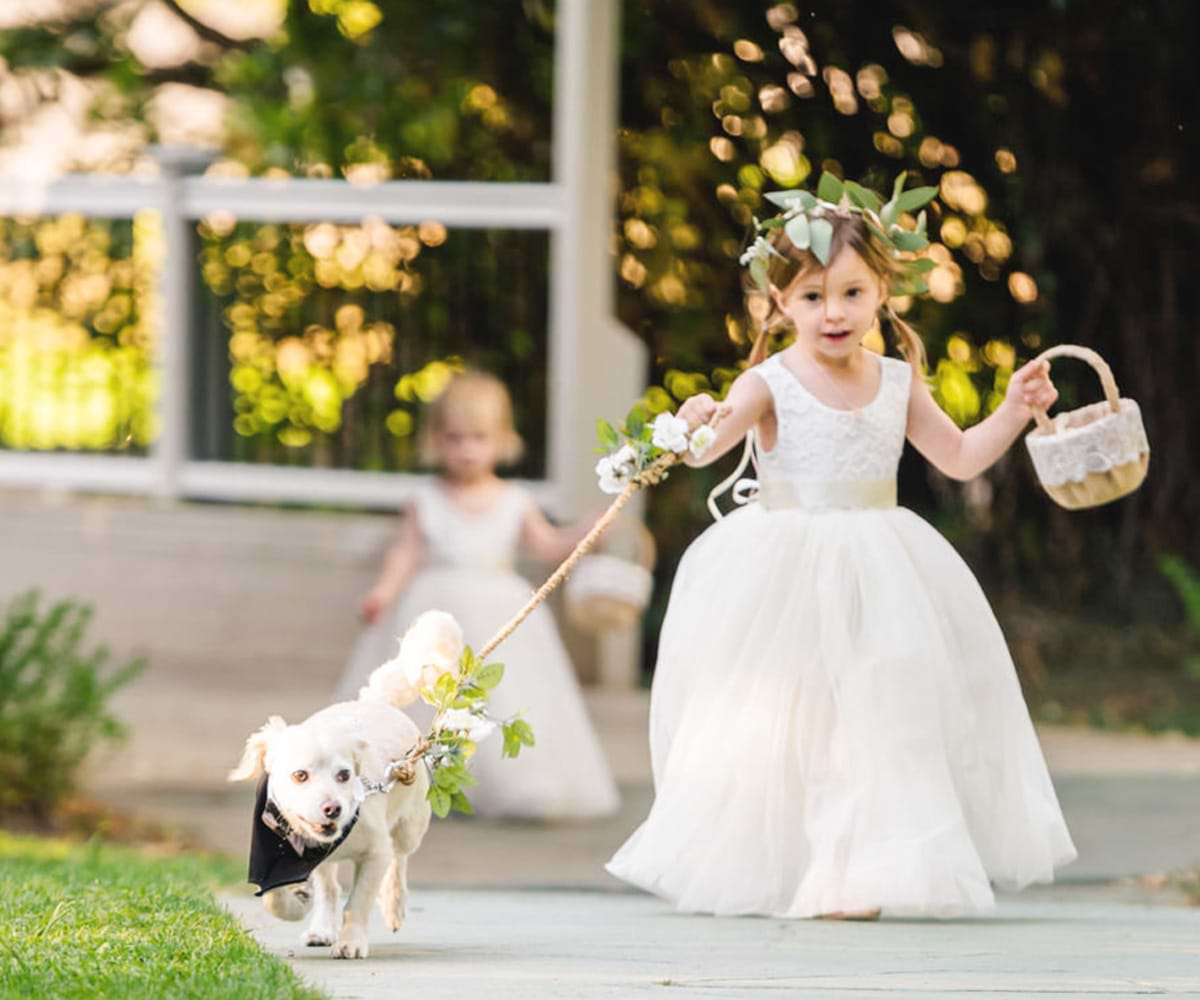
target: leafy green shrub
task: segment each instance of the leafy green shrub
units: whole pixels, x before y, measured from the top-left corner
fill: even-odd
[[[1172,584],[1182,604],[1194,639],[1200,641],[1200,575],[1183,559],[1177,556],[1163,556],[1159,563],[1161,572]],[[1185,670],[1190,677],[1200,680],[1200,655],[1192,655],[1185,662]]]
[[[109,698],[144,668],[144,661],[135,659],[114,670],[107,667],[108,653],[102,646],[88,652],[82,648],[92,609],[70,600],[59,601],[43,612],[36,592],[27,593],[10,601],[0,622],[0,813],[23,813],[45,822],[63,797],[73,789],[80,764],[99,741],[116,741],[124,735],[120,723],[108,711]]]
[[[1160,559],[1160,568],[1162,572],[1173,585],[1182,603],[1187,617],[1193,629],[1200,635],[1200,575],[1183,559],[1177,556],[1165,556]]]

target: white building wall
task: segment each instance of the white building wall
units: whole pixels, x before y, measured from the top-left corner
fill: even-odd
[[[336,504],[394,509],[413,490],[417,477],[195,461],[186,453],[190,420],[186,343],[192,268],[187,236],[194,221],[219,207],[249,221],[359,221],[367,214],[398,224],[434,218],[451,227],[545,228],[551,231],[549,452],[547,480],[530,484],[551,513],[570,517],[602,505],[592,469],[595,417],[619,418],[643,389],[647,361],[643,345],[614,319],[610,237],[615,180],[618,3],[614,0],[560,0],[557,37],[552,182],[545,184],[393,182],[364,189],[338,180],[216,180],[186,175],[187,154],[162,150],[159,179],[72,177],[35,189],[0,185],[0,214],[55,214],[70,210],[113,219],[149,207],[163,212],[167,250],[163,279],[161,435],[150,457],[0,453],[0,599],[35,584],[51,595],[76,596],[98,606],[102,633],[119,649],[136,647],[174,663],[250,662],[264,655],[312,657],[322,662],[344,656],[353,627],[352,607],[372,574],[390,528],[386,519],[198,506],[193,501]],[[638,677],[637,642],[633,634],[604,638],[593,651],[576,636],[572,644],[588,672],[608,686],[632,686]],[[96,499],[95,493],[142,496],[139,502]],[[262,650],[239,623],[261,631]]]

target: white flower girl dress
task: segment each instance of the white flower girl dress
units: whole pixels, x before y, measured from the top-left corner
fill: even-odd
[[[533,819],[584,819],[612,814],[619,806],[617,788],[587,712],[573,668],[549,610],[540,606],[488,660],[505,663],[505,677],[489,698],[489,714],[499,721],[519,712],[532,725],[537,743],[514,759],[501,759],[502,740],[497,732],[482,742],[470,766],[480,784],[466,791],[480,816]],[[482,513],[466,512],[434,482],[417,493],[414,507],[425,545],[425,562],[394,606],[362,633],[336,691],[337,700],[353,699],[374,669],[397,654],[397,639],[422,612],[435,609],[450,612],[462,627],[467,642],[478,649],[530,598],[531,585],[514,571],[524,513],[535,500],[521,487],[509,483],[493,506]],[[431,721],[432,710],[421,701],[405,710],[423,727]]]
[[[756,498],[700,535],[680,562],[664,623],[652,697],[650,732],[656,799],[648,817],[607,866],[614,875],[668,899],[681,911],[802,917],[882,908],[884,914],[945,916],[985,910],[993,904],[992,883],[1009,888],[1052,879],[1054,868],[1076,857],[1000,629],[976,579],[950,545],[930,525],[896,503],[896,473],[905,439],[912,369],[900,359],[883,359],[879,394],[863,409],[831,409],[809,393],[776,355],[754,369],[772,392],[778,429],[776,446],[758,455],[759,482],[735,486],[735,500],[757,486]]]

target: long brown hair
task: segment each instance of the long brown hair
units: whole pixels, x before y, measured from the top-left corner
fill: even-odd
[[[831,213],[826,217],[833,227],[828,260],[832,261],[842,249],[847,247],[859,255],[870,270],[888,284],[901,271],[900,265],[872,235],[861,217],[857,214],[843,215]],[[804,277],[823,267],[812,251],[798,249],[780,227],[772,231],[767,239],[779,256],[770,255],[766,277],[783,298]],[[885,294],[885,309],[890,325],[895,332],[899,351],[919,376],[925,375],[926,355],[923,343],[915,330],[896,314]],[[767,313],[758,322],[760,326],[747,362],[751,367],[766,359],[771,335],[791,323],[772,298],[767,297]],[[747,296],[764,294],[747,278]]]

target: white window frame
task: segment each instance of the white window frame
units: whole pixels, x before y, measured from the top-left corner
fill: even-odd
[[[619,416],[643,388],[645,353],[638,341],[612,318],[612,268],[608,248],[612,225],[611,182],[615,165],[617,0],[560,0],[556,25],[551,180],[543,183],[400,181],[364,186],[340,180],[217,179],[188,175],[187,151],[158,150],[159,177],[152,179],[71,175],[39,188],[0,188],[0,212],[7,215],[54,215],[73,212],[96,218],[131,218],[138,210],[156,209],[164,222],[165,250],[161,280],[159,433],[146,458],[103,454],[0,452],[0,486],[151,495],[170,500],[200,499],[266,503],[289,502],[395,508],[423,477],[408,474],[301,468],[192,459],[186,452],[191,428],[188,343],[195,266],[192,236],[196,222],[217,209],[231,211],[239,221],[356,223],[373,216],[395,225],[434,219],[451,228],[539,229],[550,232],[546,479],[530,484],[546,505],[569,510],[595,504],[590,439],[596,415]]]

